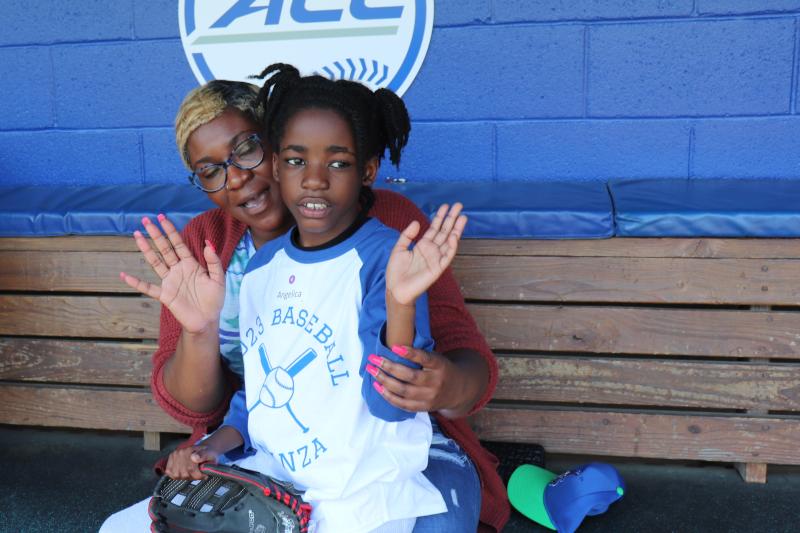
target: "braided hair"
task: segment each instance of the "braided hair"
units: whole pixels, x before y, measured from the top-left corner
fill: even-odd
[[[296,68],[288,64],[274,63],[254,77],[266,80],[258,95],[268,141],[277,153],[289,119],[300,111],[312,108],[327,109],[338,113],[349,124],[355,144],[357,170],[363,175],[365,162],[374,157],[381,160],[388,148],[390,161],[399,168],[402,149],[407,145],[411,127],[408,112],[402,99],[390,90],[380,89],[373,91],[361,83],[347,80],[332,80],[318,75],[302,76]]]

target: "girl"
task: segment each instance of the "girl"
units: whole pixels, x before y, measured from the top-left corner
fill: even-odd
[[[424,474],[432,435],[430,416],[401,409],[386,399],[393,395],[380,384],[386,357],[406,366],[406,346],[432,349],[424,292],[450,264],[466,220],[458,205],[441,207],[427,232],[412,251],[408,249],[420,226],[414,222],[400,235],[366,216],[372,202],[371,188],[385,149],[396,166],[411,129],[403,101],[386,89],[373,92],[358,83],[300,76],[295,68],[279,64],[267,68],[262,75],[270,77],[261,92],[270,143],[274,149],[273,170],[283,200],[297,224],[291,232],[262,246],[250,261],[241,286],[239,324],[245,370],[245,389],[235,395],[222,427],[200,444],[171,454],[166,472],[173,477],[198,477],[197,465],[239,448],[247,456],[240,464],[298,484],[314,509],[312,517],[320,531],[411,531],[418,516],[436,515],[448,511],[443,498]],[[472,523],[450,530],[475,530],[477,512]]]

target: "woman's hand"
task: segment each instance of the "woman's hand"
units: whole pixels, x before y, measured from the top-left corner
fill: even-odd
[[[212,327],[217,326],[225,295],[225,275],[219,258],[208,240],[203,252],[209,270],[204,269],[192,255],[174,226],[164,215],[158,215],[159,220],[164,230],[164,233],[146,217],[142,220],[147,232],[155,244],[158,254],[152,249],[147,239],[138,231],[134,232],[134,238],[138,248],[161,281],[161,286],[152,284],[122,272],[121,279],[131,287],[146,295],[159,301],[168,308],[188,333],[201,333]]]
[[[390,404],[410,412],[440,412],[448,418],[458,418],[466,415],[479,399],[485,388],[486,376],[485,363],[479,354],[471,350],[461,350],[443,355],[405,346],[396,346],[391,349],[395,354],[420,365],[420,370],[371,354],[367,369],[381,386],[380,393]]]
[[[391,298],[400,305],[413,305],[417,298],[433,284],[450,264],[455,256],[460,238],[467,220],[466,216],[460,214],[462,207],[461,203],[455,203],[450,209],[447,204],[442,205],[431,222],[430,227],[412,249],[408,249],[421,228],[417,221],[412,222],[401,234],[391,253],[386,272],[386,284],[387,298]]]

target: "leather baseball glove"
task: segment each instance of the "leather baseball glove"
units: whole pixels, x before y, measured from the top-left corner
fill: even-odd
[[[164,476],[159,480],[149,504],[149,512],[152,522],[151,531],[161,533],[211,532],[218,533],[307,533],[311,508],[290,484],[273,479],[263,474],[238,467],[206,463],[199,468],[207,477],[201,480],[179,480]]]

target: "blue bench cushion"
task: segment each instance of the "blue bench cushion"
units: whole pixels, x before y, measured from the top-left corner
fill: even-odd
[[[17,187],[0,189],[0,236],[113,235],[128,235],[137,229],[142,230],[141,220],[143,216],[155,217],[159,212],[165,214],[181,229],[191,218],[213,206],[205,194],[188,185],[138,185],[70,187]]]
[[[625,237],[800,237],[800,180],[757,179],[701,179],[689,180],[667,179],[630,179],[610,181],[609,187],[615,208],[616,235]]]
[[[470,219],[465,232],[468,238],[600,238],[613,236],[612,208],[605,184],[601,182],[523,183],[420,183],[380,185],[410,197],[427,215],[432,215],[441,203],[457,201],[464,203]],[[194,216],[213,206],[206,195],[187,185],[127,185],[123,186],[50,187],[24,187],[0,189],[0,236],[103,235],[130,234],[141,227],[141,217],[165,213],[180,229]]]
[[[403,194],[415,202],[425,214],[431,217],[442,203],[461,202],[469,219],[465,232],[467,238],[515,239],[520,238],[551,239],[591,239],[612,237],[614,233],[612,205],[605,182],[595,181],[561,181],[557,182],[456,182],[436,183],[410,182],[402,184],[383,184],[379,185]]]

